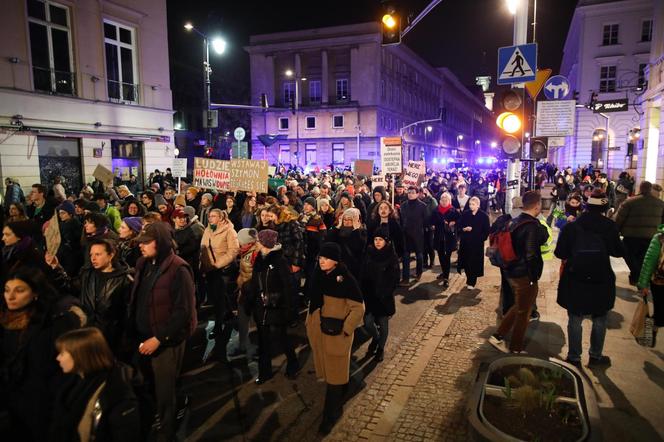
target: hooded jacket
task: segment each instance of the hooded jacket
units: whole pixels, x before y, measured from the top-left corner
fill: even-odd
[[[621,234],[625,237],[630,238],[646,238],[650,239],[657,231],[658,226],[664,222],[664,201],[651,195],[640,195],[626,199],[620,206],[615,219]]]
[[[637,286],[640,289],[646,288],[650,287],[651,278],[658,269],[662,256],[664,237],[664,224],[660,224],[656,233],[651,240],[643,262]]]

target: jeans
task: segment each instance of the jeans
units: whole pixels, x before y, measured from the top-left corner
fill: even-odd
[[[383,350],[389,333],[389,316],[380,316],[376,317],[370,313],[365,314],[365,328],[376,344],[379,350]]]
[[[402,259],[403,264],[402,275],[402,279],[407,280],[410,278],[410,264],[411,256],[410,252],[404,252]],[[423,270],[423,254],[420,250],[419,252],[415,252],[416,256],[416,273],[418,276],[422,274]]]
[[[518,278],[507,278],[514,295],[515,303],[504,317],[497,331],[499,335],[504,336],[511,331],[510,350],[514,352],[523,351],[525,334],[529,320],[530,313],[538,292],[538,285],[536,281],[531,285],[528,277],[522,277]]]
[[[638,279],[640,275],[642,265],[648,248],[650,243],[650,238],[639,238],[625,237],[623,240],[627,253],[625,259],[630,271],[630,281]]]
[[[575,362],[581,360],[582,350],[582,323],[584,316],[568,312],[568,340],[569,344],[568,355],[568,359]],[[602,315],[592,315],[592,321],[591,338],[589,354],[592,358],[601,358],[607,327],[607,314]]]
[[[299,370],[299,363],[291,340],[287,332],[287,326],[269,326],[257,325],[258,331],[259,344],[258,353],[259,359],[258,363],[259,373],[259,377],[268,378],[272,376],[272,349],[275,342],[279,342],[287,358],[287,374],[293,374]]]
[[[451,264],[451,252],[447,252],[443,246],[438,249],[438,255],[444,279],[449,279],[450,270]]]

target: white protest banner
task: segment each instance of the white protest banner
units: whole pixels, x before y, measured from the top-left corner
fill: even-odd
[[[419,182],[420,178],[424,177],[426,173],[426,166],[424,161],[419,161],[409,160],[404,176],[402,181],[405,186],[417,186]]]
[[[235,191],[252,191],[262,193],[266,193],[268,189],[268,162],[264,160],[232,159],[230,163],[231,181],[231,189]]]
[[[384,174],[401,174],[402,170],[402,141],[401,137],[381,137],[381,172]]]
[[[208,158],[194,157],[194,164],[193,185],[200,188],[206,188],[224,191],[230,190],[230,162]]]
[[[173,163],[171,168],[172,176],[181,178],[186,177],[187,173],[187,158],[174,158]]]
[[[371,178],[372,189],[374,189],[379,186],[381,186],[386,189],[387,189],[387,183],[384,175],[373,175]]]

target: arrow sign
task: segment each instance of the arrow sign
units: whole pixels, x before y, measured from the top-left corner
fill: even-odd
[[[535,80],[525,84],[525,87],[532,99],[535,100],[542,88],[545,82],[549,77],[553,71],[550,69],[538,69]]]
[[[571,88],[570,87],[569,80],[565,77],[561,75],[556,75],[547,80],[544,86],[544,93],[547,98],[551,100],[561,100],[565,99],[569,96]]]

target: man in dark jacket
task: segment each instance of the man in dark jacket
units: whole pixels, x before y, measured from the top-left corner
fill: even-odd
[[[182,364],[186,340],[194,331],[197,321],[195,306],[194,281],[192,270],[189,264],[174,253],[172,228],[164,222],[156,222],[147,226],[142,234],[136,238],[143,256],[137,262],[135,279],[130,299],[130,325],[139,343],[137,347],[141,371],[147,380],[154,388],[156,411],[158,417],[157,440],[173,441],[175,431],[176,383]]]
[[[41,231],[42,225],[53,216],[55,209],[55,204],[47,199],[47,188],[43,185],[38,183],[33,185],[30,195],[30,203],[27,207],[27,217],[36,222]]]
[[[624,238],[624,243],[626,250],[625,260],[630,270],[629,280],[634,286],[639,277],[643,261],[652,236],[657,232],[657,227],[664,222],[664,201],[652,196],[652,184],[644,180],[640,185],[640,195],[625,200],[620,207],[616,215],[616,222],[620,232]]]
[[[524,194],[522,201],[523,206],[522,213],[511,222],[510,227],[513,248],[517,258],[515,262],[505,269],[505,275],[513,292],[515,303],[503,318],[497,332],[491,336],[489,342],[501,351],[507,351],[504,341],[504,336],[511,331],[511,337],[509,351],[516,353],[523,351],[525,334],[531,311],[538,292],[538,281],[541,276],[543,268],[543,262],[541,254],[541,246],[548,240],[548,233],[546,229],[537,218],[541,211],[541,194],[537,191],[529,191]]]
[[[402,277],[401,285],[408,285],[410,281],[410,254],[414,252],[416,256],[416,279],[420,280],[423,270],[424,231],[425,223],[429,223],[429,211],[425,203],[418,199],[418,192],[416,187],[412,186],[408,188],[407,199],[400,207],[401,222],[405,240],[404,254],[402,258],[403,262]]]
[[[597,188],[588,200],[587,211],[580,215],[575,222],[566,224],[561,231],[555,251],[555,255],[565,262],[559,283],[557,303],[568,311],[568,335],[569,347],[567,361],[575,365],[580,365],[582,352],[582,321],[587,314],[592,316],[592,327],[589,366],[607,365],[611,360],[602,354],[607,325],[607,315],[614,305],[616,294],[615,275],[612,269],[609,256],[620,257],[624,256],[624,248],[615,222],[604,216],[610,205],[607,195]]]

